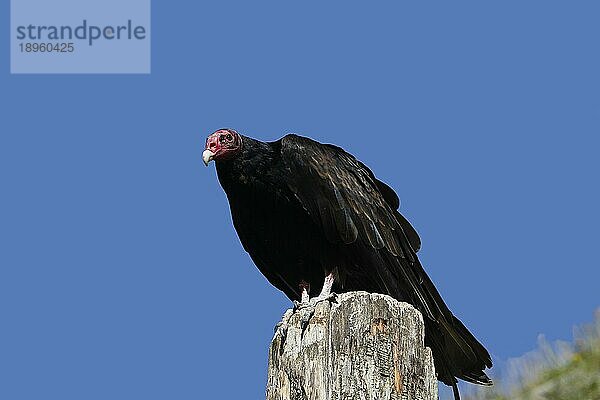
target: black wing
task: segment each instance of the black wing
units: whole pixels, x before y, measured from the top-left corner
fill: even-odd
[[[439,306],[433,297],[439,296],[432,285],[428,285],[410,265],[416,264],[416,253],[396,216],[397,212],[394,208],[399,202],[389,187],[388,195],[392,204],[386,200],[372,172],[363,164],[339,147],[319,143],[310,139],[294,135],[287,135],[282,139],[281,146],[282,161],[290,176],[286,183],[316,223],[321,226],[328,240],[332,243],[351,244],[364,252],[371,252],[385,250],[393,257],[389,259],[407,260],[405,264],[384,262],[364,267],[374,269],[374,273],[381,278],[381,289],[388,288],[387,292],[397,297],[400,291],[410,296],[413,303],[431,318],[444,313],[448,308]],[[426,286],[430,286],[434,293],[429,293]]]
[[[400,200],[394,190],[385,183],[377,179],[369,168],[361,162],[357,160],[355,160],[363,169],[367,171],[370,177],[374,182],[386,202],[394,211],[395,216],[411,246],[416,253],[421,249],[421,241],[417,232],[407,219],[399,212],[397,211],[400,206]],[[336,147],[340,151],[345,153],[343,149]]]
[[[411,303],[420,310],[424,317],[439,376],[446,384],[454,384],[455,376],[469,381],[486,384],[490,382],[482,371],[487,366],[491,366],[491,360],[486,350],[451,313],[419,262],[416,253],[421,243],[415,231],[396,209],[399,204],[398,198],[391,188],[376,179],[371,171],[363,164],[339,147],[319,143],[310,139],[294,135],[288,135],[281,139],[281,158],[285,172],[289,175],[286,180],[287,184],[314,222],[321,227],[328,241],[337,245],[346,245],[348,251],[358,255],[360,260],[368,260],[369,265],[360,265],[363,274],[375,280],[378,291]],[[337,266],[341,275],[354,273],[351,266],[341,264]]]

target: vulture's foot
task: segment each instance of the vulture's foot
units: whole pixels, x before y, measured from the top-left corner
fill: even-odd
[[[308,299],[305,301],[299,301],[301,302],[295,301],[293,302],[294,306],[294,312],[302,309],[309,308],[314,308],[319,303],[325,301],[329,301],[332,303],[337,303],[337,294],[332,292],[325,295],[321,295]]]
[[[311,298],[308,296],[309,285],[304,282],[300,283],[300,287],[302,291],[301,298],[300,302],[294,300],[294,311],[310,307],[314,308],[319,302],[325,301],[336,302],[337,295],[331,291],[334,280],[333,274],[329,273],[325,278],[322,290],[318,296]]]

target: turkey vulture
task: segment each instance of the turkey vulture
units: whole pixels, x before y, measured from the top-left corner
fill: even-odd
[[[228,198],[234,226],[244,248],[267,280],[293,301],[310,302],[308,294],[311,289],[323,287],[316,301],[328,298],[331,290],[335,292],[362,290],[369,292],[386,294],[415,306],[424,316],[426,345],[432,349],[438,379],[452,388],[458,397],[457,378],[476,384],[488,385],[492,383],[483,370],[492,365],[489,353],[448,308],[417,258],[421,243],[417,232],[399,212],[399,198],[389,186],[377,179],[369,168],[339,147],[292,134],[273,142],[262,142],[240,134],[231,129],[220,129],[208,136],[202,157],[205,164],[215,161],[218,178]]]

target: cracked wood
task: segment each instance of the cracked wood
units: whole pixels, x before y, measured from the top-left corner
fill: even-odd
[[[289,310],[285,313],[272,341],[269,352],[268,380],[266,394],[267,400],[348,400],[352,399],[431,400],[437,399],[437,382],[430,349],[424,346],[424,328],[421,314],[409,304],[399,302],[388,296],[363,292],[352,292],[339,295],[336,303],[321,302],[313,309]]]

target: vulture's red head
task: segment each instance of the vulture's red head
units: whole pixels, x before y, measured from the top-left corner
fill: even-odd
[[[220,129],[209,135],[206,141],[206,146],[202,156],[204,163],[208,166],[209,162],[213,160],[217,161],[230,159],[234,156],[241,150],[242,142],[241,136],[234,129]]]

